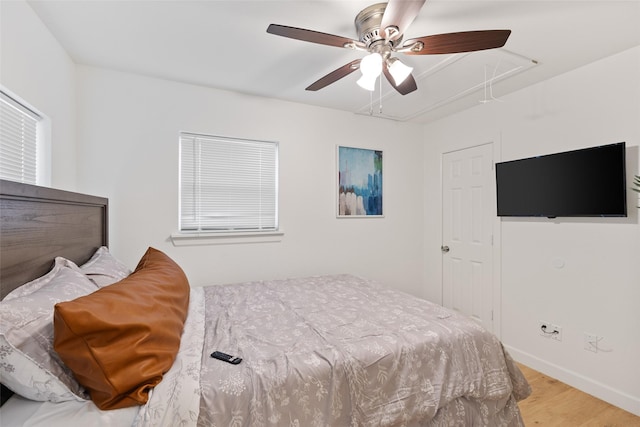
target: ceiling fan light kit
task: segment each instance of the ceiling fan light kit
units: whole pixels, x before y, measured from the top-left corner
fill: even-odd
[[[372,76],[362,75],[357,81],[358,86],[368,91],[373,92],[375,89],[375,84],[377,80],[377,76]]]
[[[305,89],[315,91],[325,87],[350,74],[360,67],[363,76],[356,83],[367,90],[373,91],[378,76],[383,73],[392,87],[400,94],[405,95],[416,90],[417,86],[411,68],[392,55],[396,53],[411,55],[450,54],[498,48],[504,46],[511,32],[510,30],[492,30],[449,33],[426,36],[411,39],[402,44],[404,33],[417,16],[426,0],[389,0],[389,3],[377,3],[362,10],[356,17],[354,21],[359,40],[350,39],[345,37],[305,29],[275,24],[268,25],[267,33],[318,44],[369,52],[364,58],[352,61],[324,76]]]
[[[378,77],[382,72],[382,68],[383,58],[379,53],[375,52],[366,56],[361,60],[360,65],[360,70],[364,76],[373,76]]]
[[[408,66],[400,61],[398,58],[389,58],[387,61],[388,68],[390,73],[394,79],[396,86],[400,84],[410,75],[414,68]]]
[[[366,56],[361,60],[359,68],[362,74],[361,78],[356,83],[365,90],[372,91],[375,89],[375,83],[378,77],[382,73],[383,61],[382,57],[379,53],[375,52]]]

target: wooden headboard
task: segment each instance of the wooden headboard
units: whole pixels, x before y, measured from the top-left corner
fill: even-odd
[[[56,256],[61,256],[71,260],[80,265],[88,260],[99,247],[108,245],[108,199],[94,196],[8,181],[0,179],[0,299],[19,286],[43,275],[51,269]],[[4,403],[13,393],[2,384],[0,392],[0,406]]]
[[[94,196],[8,181],[0,179],[0,298],[4,298],[11,290],[48,272],[52,266],[55,256],[61,256],[71,260],[79,265],[87,261],[98,247],[108,245],[108,199]]]

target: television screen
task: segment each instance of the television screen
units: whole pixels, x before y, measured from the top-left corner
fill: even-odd
[[[626,199],[625,155],[625,142],[499,163],[496,164],[497,208],[497,216],[525,216],[558,217],[584,216],[623,217],[627,216]]]

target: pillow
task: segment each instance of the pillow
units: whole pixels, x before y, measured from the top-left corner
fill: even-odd
[[[103,287],[119,281],[131,274],[131,270],[124,264],[118,260],[111,254],[106,246],[101,246],[86,263],[80,266],[80,270],[90,278],[98,287]]]
[[[55,259],[53,268],[45,275],[16,289],[0,301],[0,372],[2,383],[17,394],[32,400],[57,402],[68,400],[84,400],[89,397],[74,378],[72,373],[60,360],[58,356],[53,350],[53,311],[55,303],[70,300],[93,292],[99,289],[87,277],[75,270],[69,261],[59,257]]]
[[[54,315],[54,348],[68,367],[73,371],[78,382],[86,387],[94,403],[101,409],[113,409],[143,404],[147,402],[149,390],[159,383],[175,360],[188,308],[190,287],[183,270],[165,254],[153,248],[149,248],[132,274],[121,281],[102,288],[90,295],[56,305]]]
[[[71,261],[63,257],[56,257],[50,271],[44,275],[25,284],[21,285],[13,290],[2,299],[2,301],[8,301],[15,298],[19,298],[28,295],[33,294],[43,287],[54,281],[59,281],[58,276],[61,268],[69,268],[83,275],[84,275],[73,261]],[[94,292],[97,289],[95,285],[92,288]],[[75,298],[77,296],[73,296],[71,299]]]

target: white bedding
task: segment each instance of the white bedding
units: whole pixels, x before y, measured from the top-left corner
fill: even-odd
[[[109,411],[101,411],[92,401],[67,401],[54,403],[50,402],[33,401],[14,395],[0,409],[0,424],[4,427],[65,427],[76,426],[107,427],[130,426],[135,418],[140,408],[136,407],[131,407]]]

